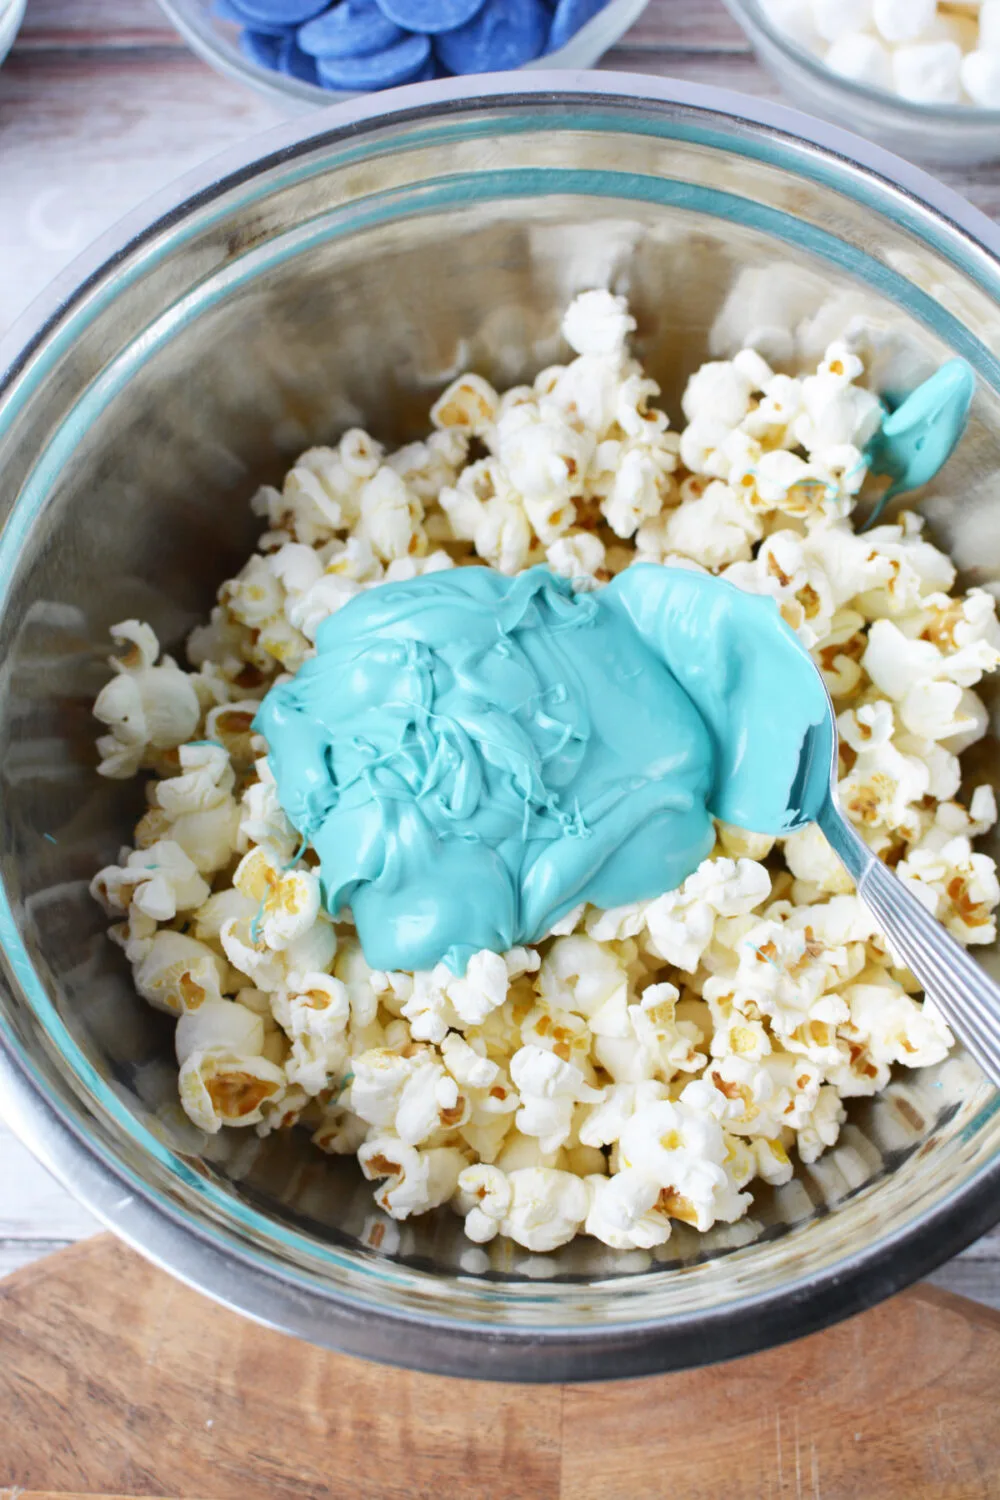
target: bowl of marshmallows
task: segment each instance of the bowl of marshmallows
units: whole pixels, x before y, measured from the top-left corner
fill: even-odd
[[[967,165],[1000,160],[1000,0],[724,0],[745,31],[759,57],[792,100],[812,113],[836,121],[909,157],[939,164]]]

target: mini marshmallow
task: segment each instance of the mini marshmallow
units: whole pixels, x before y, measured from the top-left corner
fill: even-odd
[[[983,0],[978,10],[979,34],[979,47],[989,53],[1000,53],[1000,0]]]
[[[761,7],[765,15],[779,31],[808,50],[819,51],[822,46],[822,40],[816,28],[811,6],[801,0],[761,0]]]
[[[952,40],[927,42],[898,47],[892,56],[893,77],[896,90],[902,97],[921,104],[950,104],[959,102],[961,90],[960,75],[962,56],[959,46]],[[904,0],[904,8],[909,9],[911,0]]]
[[[872,19],[879,34],[889,43],[911,42],[924,35],[931,27],[936,17],[937,5],[936,0],[873,0],[871,8]]]
[[[846,34],[863,30],[872,18],[874,0],[810,0],[813,22],[819,35],[828,42],[835,42]]]
[[[890,51],[878,38],[868,33],[856,31],[846,31],[837,37],[825,55],[824,62],[833,72],[854,82],[863,84],[873,88],[888,89],[892,86],[892,64]]]

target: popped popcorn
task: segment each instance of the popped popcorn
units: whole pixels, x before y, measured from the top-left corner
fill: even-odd
[[[145,848],[129,852],[124,865],[110,866],[99,872],[91,882],[91,892],[110,913],[127,911],[132,907],[158,922],[170,921],[181,911],[197,908],[209,897],[210,889],[192,861],[178,844],[168,839],[162,839]]]
[[[286,1075],[290,1083],[297,1085],[309,1096],[318,1094],[346,1070],[349,1058],[349,1042],[347,1030],[351,1009],[347,988],[341,981],[322,972],[289,976],[289,983],[269,996],[274,1017],[292,1044],[286,1064]]]
[[[995,862],[972,844],[997,821],[996,796],[987,784],[960,795],[961,754],[987,731],[987,713],[977,685],[1000,665],[995,599],[982,588],[955,595],[955,567],[910,512],[862,533],[849,520],[866,472],[862,451],[883,409],[865,384],[866,334],[848,298],[837,317],[813,316],[816,290],[791,268],[786,289],[747,273],[712,337],[718,357],[691,376],[681,402],[686,425],[674,432],[628,342],[635,325],[624,299],[602,289],[583,293],[567,309],[562,329],[573,358],[504,393],[475,373],[458,375],[432,406],[430,435],[391,453],[358,428],[299,457],[280,488],[263,487],[250,503],[269,529],[188,644],[189,672],[164,655],[151,627],[133,620],[115,627],[114,677],[97,700],[102,775],[153,774],[132,844],[91,881],[144,999],[175,1018],[181,1106],[202,1131],[251,1126],[260,1136],[301,1123],[321,1151],[356,1156],[382,1211],[399,1220],[449,1203],[477,1245],[504,1235],[536,1255],[588,1233],[614,1249],[648,1251],[668,1241],[675,1219],[702,1231],[746,1214],[755,1180],[780,1185],[838,1141],[847,1101],[885,1088],[892,1068],[933,1066],[953,1045],[947,1025],[894,956],[817,826],[778,840],[719,823],[715,848],[679,889],[610,910],[577,905],[534,947],[474,954],[460,978],[443,964],[416,974],[371,969],[347,911],[325,911],[316,861],[284,814],[254,716],[270,684],[311,656],[321,621],[366,590],[450,567],[485,564],[513,574],[542,560],[579,590],[596,590],[633,561],[717,571],[742,589],[772,597],[823,673],[836,704],[841,744],[840,799],[860,834],[964,944],[994,942],[1000,891]],[[834,48],[851,42],[855,6],[822,3],[815,24]]]
[[[303,936],[316,922],[320,909],[320,890],[318,877],[307,869],[286,869],[276,864],[266,850],[259,846],[252,849],[243,857],[233,876],[233,886],[242,894],[259,904],[259,914],[250,926],[258,926],[264,943],[269,949],[281,951],[288,948],[294,940]]]
[[[132,959],[135,983],[139,994],[156,1008],[175,1014],[195,1009],[212,1000],[221,1000],[224,989],[229,989],[226,963],[206,944],[179,932],[165,929],[155,932],[139,955]]]
[[[227,999],[206,1000],[194,1010],[186,1010],[180,1018],[175,1033],[175,1047],[178,1063],[182,1065],[193,1055],[200,1052],[216,1051],[240,1054],[247,1056],[260,1056],[264,1049],[264,1025],[261,1017],[245,1006]]]
[[[583,1179],[573,1173],[547,1167],[526,1167],[510,1171],[506,1178],[499,1168],[492,1166],[486,1179],[471,1170],[460,1175],[459,1186],[464,1187],[465,1201],[472,1203],[468,1213],[474,1216],[470,1237],[481,1244],[499,1232],[510,1237],[529,1250],[537,1252],[552,1251],[573,1238],[587,1215],[589,1204],[588,1188]]]
[[[570,1138],[575,1104],[598,1098],[598,1091],[587,1082],[584,1072],[573,1063],[562,1059],[555,1052],[531,1043],[520,1048],[510,1060],[511,1077],[521,1101],[515,1121],[522,1134],[537,1137],[543,1152],[557,1151]]]
[[[192,1052],[180,1066],[179,1087],[181,1103],[192,1122],[207,1133],[215,1134],[224,1126],[248,1126],[262,1122],[264,1105],[279,1103],[285,1092],[284,1074],[281,1068],[263,1057],[212,1049]]]
[[[115,674],[98,695],[92,712],[110,731],[96,742],[101,759],[98,769],[102,775],[118,778],[131,777],[143,765],[151,750],[170,750],[184,743],[194,732],[202,712],[193,680],[167,655],[160,659],[160,644],[150,626],[131,619],[111,627],[112,642],[125,648],[122,655],[108,658]]]
[[[405,1144],[390,1132],[372,1135],[358,1150],[357,1155],[363,1172],[370,1181],[385,1179],[375,1193],[375,1201],[395,1218],[402,1219],[425,1212],[449,1200],[455,1193],[460,1175],[467,1164],[462,1152],[452,1147],[437,1147],[424,1151]]]
[[[239,821],[239,810],[232,793],[235,777],[230,754],[221,744],[206,742],[202,744],[183,744],[178,751],[180,774],[155,782],[152,791],[154,805],[136,827],[136,841],[144,848],[164,838],[179,846],[201,875],[213,875],[230,863]]]

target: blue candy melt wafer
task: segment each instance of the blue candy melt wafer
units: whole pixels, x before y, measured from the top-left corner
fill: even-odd
[[[252,26],[262,24],[266,26],[279,25],[288,27],[298,25],[312,18],[328,8],[329,0],[230,0],[235,9],[244,13],[247,23]]]
[[[377,0],[380,9],[389,20],[409,31],[432,35],[454,29],[471,20],[489,0]]]
[[[246,28],[239,37],[239,45],[242,52],[251,62],[270,70],[277,70],[283,37]]]
[[[561,47],[604,7],[608,0],[557,0],[548,40],[547,51],[554,51]]]
[[[253,19],[233,0],[214,0],[211,11],[218,19],[244,27],[249,27],[259,33],[283,37],[289,34],[290,27],[278,24],[269,24]]]
[[[341,4],[303,25],[298,32],[298,43],[303,50],[319,58],[345,58],[365,56],[381,51],[405,39],[407,34],[386,17],[373,0],[342,0]]]
[[[547,43],[552,18],[541,0],[495,0],[470,21],[435,38],[435,48],[438,59],[451,71],[460,75],[516,68],[540,55]]]
[[[347,58],[319,57],[318,72],[323,85],[342,90],[377,90],[415,81],[430,58],[430,44],[426,36],[411,35],[387,48],[367,56]]]
[[[299,47],[294,37],[289,37],[280,44],[277,67],[286,75],[314,85],[318,83],[316,60]]]

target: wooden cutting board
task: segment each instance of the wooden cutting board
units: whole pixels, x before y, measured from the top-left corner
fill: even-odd
[[[0,1283],[0,1500],[120,1500],[135,1496],[212,1500],[684,1500],[923,1500],[970,1500],[1000,1496],[1000,1313],[925,1285],[808,1340],[724,1366],[630,1382],[584,1386],[517,1387],[422,1376],[339,1356],[271,1332],[213,1305],[104,1234],[28,1266]]]

